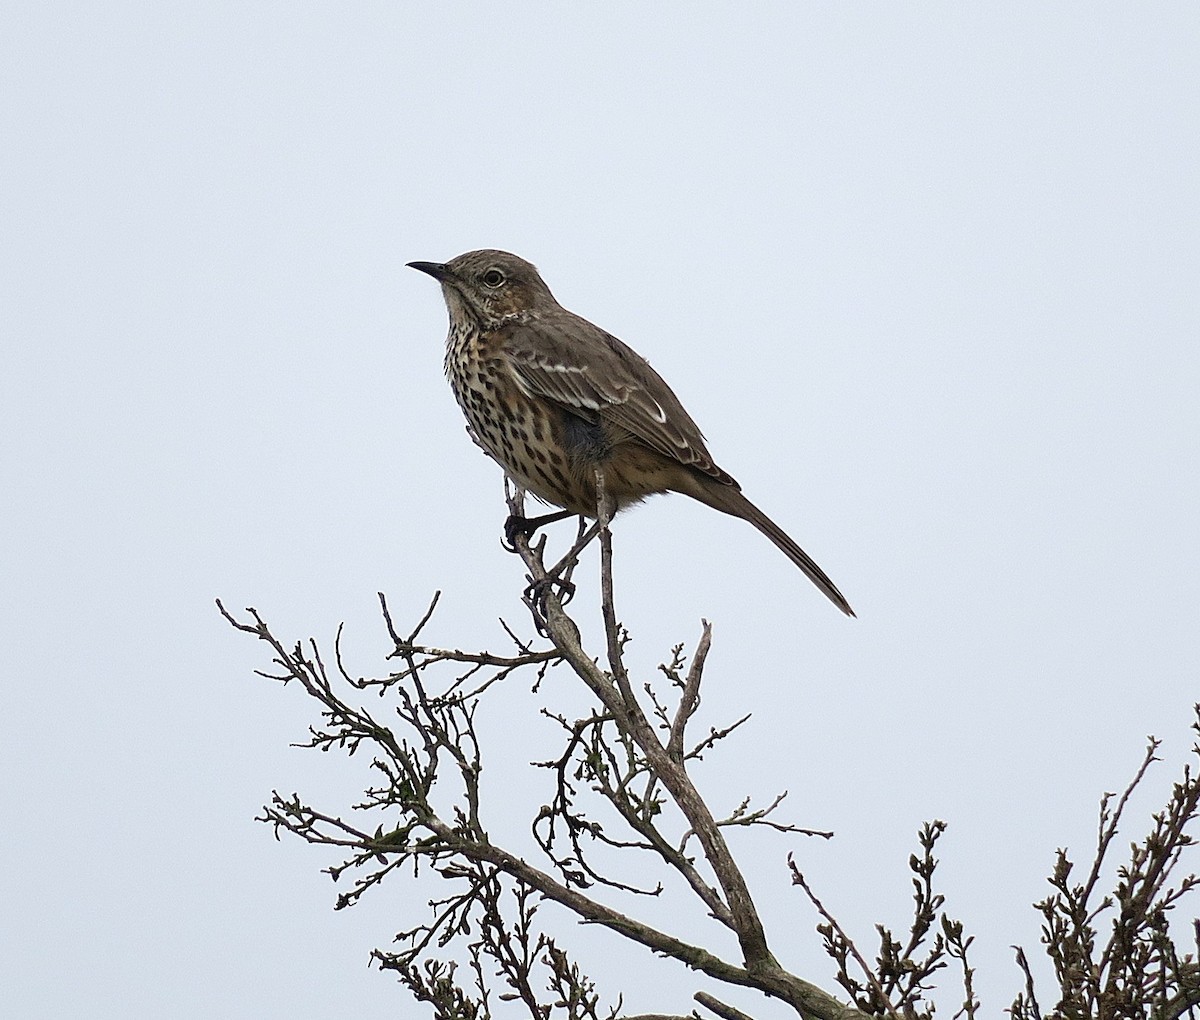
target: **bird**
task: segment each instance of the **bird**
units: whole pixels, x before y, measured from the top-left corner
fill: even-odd
[[[477,441],[517,484],[547,503],[564,509],[546,519],[560,519],[571,514],[597,518],[597,468],[614,513],[637,504],[652,494],[680,492],[714,509],[749,522],[778,547],[845,615],[855,616],[850,604],[816,562],[781,528],[746,497],[733,477],[714,462],[701,431],[668,385],[643,357],[612,335],[559,304],[533,264],[513,254],[493,248],[466,252],[444,263],[417,261],[406,264],[440,282],[449,317],[444,366],[447,379]]]

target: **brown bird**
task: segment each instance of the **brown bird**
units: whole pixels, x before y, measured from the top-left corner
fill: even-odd
[[[446,263],[414,262],[408,264],[440,281],[450,317],[444,370],[477,440],[518,484],[543,500],[578,515],[597,516],[596,467],[602,467],[605,488],[618,511],[660,492],[676,491],[756,526],[848,616],[856,614],[824,572],[790,537],[742,494],[739,484],[713,461],[700,431],[667,384],[646,361],[623,342],[561,306],[530,262],[497,249],[464,253]]]

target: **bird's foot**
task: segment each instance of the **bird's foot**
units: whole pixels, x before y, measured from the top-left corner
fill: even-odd
[[[535,629],[542,638],[550,638],[550,631],[548,621],[548,600],[555,590],[559,589],[559,606],[567,604],[575,594],[576,589],[574,584],[568,580],[553,576],[546,576],[528,584],[523,594],[523,599],[530,609]]]
[[[528,518],[514,514],[508,517],[504,526],[505,541],[504,546],[508,552],[516,552],[515,543],[518,536],[522,536],[528,541],[540,527],[566,518],[573,515],[570,511],[565,510],[533,518]]]
[[[573,598],[576,592],[576,587],[573,582],[556,576],[546,576],[530,583],[525,590],[524,597],[527,601],[539,607],[543,607],[546,598],[553,592],[555,588],[559,589],[560,602],[565,606]]]
[[[576,585],[569,580],[555,576],[546,576],[530,584],[525,591],[526,597],[542,602],[553,590],[558,589],[560,599],[564,605],[572,599],[576,592]]]

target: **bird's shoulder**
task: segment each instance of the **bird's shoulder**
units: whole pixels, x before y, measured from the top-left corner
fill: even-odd
[[[506,353],[521,361],[543,365],[598,372],[608,370],[623,378],[633,369],[642,366],[649,367],[645,360],[620,340],[582,317],[561,308],[551,312],[514,319],[502,325],[495,334]]]
[[[505,324],[497,333],[518,385],[530,393],[562,404],[581,414],[606,418],[654,450],[730,484],[737,484],[715,464],[706,447],[704,436],[671,389],[648,361],[621,340],[578,315],[561,308],[551,313]]]

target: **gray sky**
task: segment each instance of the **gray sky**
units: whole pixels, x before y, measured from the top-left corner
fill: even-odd
[[[388,591],[398,622],[415,619],[435,587],[446,590],[430,639],[469,647],[500,643],[497,615],[520,621],[518,562],[500,552],[500,473],[471,446],[440,369],[446,316],[435,285],[403,264],[485,246],[509,249],[536,262],[561,302],[630,342],[669,380],[707,435],[716,458],[833,576],[861,615],[846,621],[754,530],[679,497],[654,501],[618,522],[618,583],[635,662],[649,670],[707,617],[716,623],[703,725],[754,711],[753,727],[698,773],[717,810],[786,788],[792,821],[838,832],[833,844],[737,838],[784,964],[830,986],[811,912],[787,884],[786,851],[868,948],[876,919],[903,926],[910,896],[905,863],[923,819],[945,818],[943,891],[972,932],[986,1011],[998,1016],[1019,985],[1009,945],[1037,943],[1036,900],[1059,845],[1088,856],[1098,795],[1126,782],[1151,731],[1166,737],[1165,758],[1124,835],[1138,837],[1187,754],[1190,705],[1200,698],[1200,471],[1200,12],[1194,4],[337,5],[6,4],[0,12],[0,432],[3,691],[0,982],[13,1016],[408,1016],[407,995],[365,962],[411,916],[413,896],[396,883],[355,910],[333,915],[327,857],[250,821],[273,785],[335,808],[352,801],[363,772],[293,748],[311,715],[300,694],[251,677],[265,653],[219,621],[211,599],[258,607],[284,637],[329,639],[342,619],[356,669],[376,673],[387,647],[374,592]],[[592,967],[634,1009],[684,1012],[699,983],[677,966],[614,954],[636,975]],[[550,752],[556,737],[519,684],[498,697],[485,725]],[[526,805],[495,801],[498,830]],[[733,955],[719,935],[683,932]]]

